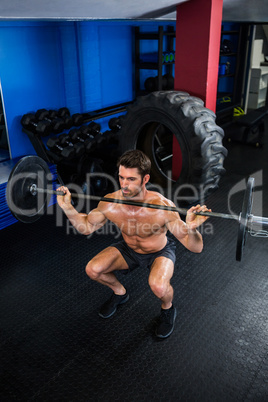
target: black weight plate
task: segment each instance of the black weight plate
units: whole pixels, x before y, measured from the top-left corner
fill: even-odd
[[[41,193],[34,195],[31,193],[30,189],[33,184],[40,188],[46,189],[50,187],[52,183],[52,176],[47,164],[44,160],[37,156],[26,156],[19,160],[19,161],[14,167],[9,177],[6,190],[6,198],[8,207],[16,219],[24,223],[30,223],[36,221],[42,216],[47,205],[47,194]]]
[[[254,178],[250,177],[248,180],[243,200],[242,209],[238,231],[237,239],[236,256],[236,260],[241,262],[243,255],[244,248],[245,246],[248,229],[248,219],[252,209],[253,190],[254,184]]]

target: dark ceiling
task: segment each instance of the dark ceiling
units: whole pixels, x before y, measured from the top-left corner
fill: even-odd
[[[193,0],[156,0],[149,2],[142,0],[129,1],[125,0],[33,0],[0,0],[0,20],[21,19],[68,19],[133,19],[153,19],[157,18],[176,19],[176,5],[185,1],[195,1]],[[223,20],[228,21],[241,21],[259,23],[268,23],[268,0],[223,0]]]

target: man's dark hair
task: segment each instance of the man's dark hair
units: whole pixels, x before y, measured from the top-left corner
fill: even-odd
[[[125,167],[126,168],[137,168],[139,173],[143,179],[146,174],[150,174],[151,165],[151,161],[150,160],[142,151],[138,150],[128,150],[130,151],[126,151],[118,160],[117,165],[118,169],[120,165]]]

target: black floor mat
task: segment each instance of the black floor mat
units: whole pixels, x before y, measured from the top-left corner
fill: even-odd
[[[214,218],[209,220],[202,228],[205,247],[201,254],[190,253],[178,243],[176,268],[172,283],[175,290],[174,303],[179,311],[174,332],[166,341],[159,341],[153,336],[161,305],[148,287],[148,272],[141,268],[128,275],[118,274],[130,294],[130,299],[110,320],[103,320],[97,314],[99,306],[110,296],[110,290],[90,280],[85,273],[86,262],[114,241],[113,227],[107,226],[105,234],[95,234],[89,237],[75,234],[64,218],[62,227],[56,226],[56,212],[30,225],[17,223],[1,231],[0,307],[1,321],[0,345],[1,349],[0,396],[3,401],[37,400],[42,401],[211,401],[265,401],[268,397],[268,299],[267,238],[248,238],[242,263],[235,261],[236,239],[238,227],[236,222]],[[228,213],[228,203],[234,213],[240,213],[242,203],[244,178],[253,172],[258,178],[259,192],[263,201],[263,210],[267,217],[267,150],[265,146],[259,149],[235,143],[228,145],[229,155],[226,161],[227,173],[220,183],[220,187],[206,202],[214,211]],[[239,182],[238,191],[230,192]]]

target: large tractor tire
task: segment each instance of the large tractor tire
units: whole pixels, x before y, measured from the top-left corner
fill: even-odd
[[[120,131],[120,151],[124,152],[130,149],[140,149],[149,156],[152,162],[151,182],[165,189],[172,185],[173,192],[182,189],[182,194],[191,198],[191,202],[203,200],[218,187],[219,181],[225,170],[223,166],[227,151],[222,144],[224,132],[215,122],[216,115],[210,110],[204,107],[203,101],[184,92],[172,91],[158,91],[139,98],[127,108],[127,113],[120,118],[120,123],[122,127]]]

